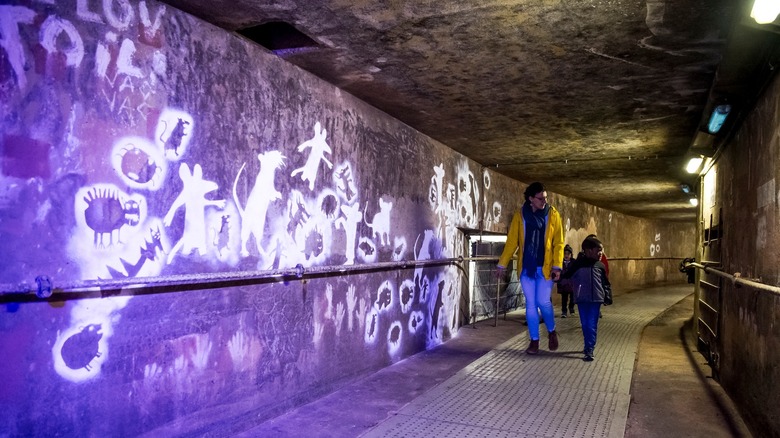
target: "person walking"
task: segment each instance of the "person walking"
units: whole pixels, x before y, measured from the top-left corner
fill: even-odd
[[[588,236],[582,243],[582,252],[562,276],[562,280],[570,280],[574,291],[574,298],[578,308],[582,328],[584,345],[583,354],[583,361],[594,361],[594,354],[597,338],[597,332],[601,305],[612,305],[612,293],[605,266],[600,260],[603,253],[603,245],[596,237]]]
[[[568,279],[561,278],[558,282],[556,287],[557,291],[561,296],[561,306],[562,310],[561,317],[566,319],[568,314],[575,315],[575,305],[572,286],[571,285],[571,281]],[[562,274],[566,272],[569,268],[574,259],[573,258],[573,250],[571,246],[567,244],[564,248],[564,254],[562,270]]]
[[[526,354],[537,354],[539,350],[540,330],[540,319],[539,310],[548,332],[548,347],[551,352],[557,350],[559,342],[558,335],[555,329],[554,308],[551,299],[552,284],[559,279],[562,268],[564,242],[562,224],[560,213],[554,207],[547,203],[547,192],[542,182],[533,182],[524,191],[524,202],[520,211],[514,213],[503,252],[497,264],[497,274],[503,277],[506,269],[514,253],[518,254],[520,281],[526,303],[526,319],[528,323],[530,341]]]

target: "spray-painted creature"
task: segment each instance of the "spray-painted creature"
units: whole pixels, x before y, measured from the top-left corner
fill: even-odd
[[[124,273],[109,266],[108,269],[112,278],[122,278],[135,277],[141,269],[147,260],[155,262],[157,250],[163,251],[161,240],[161,234],[158,226],[157,230],[150,229],[152,241],[145,241],[145,247],[140,247],[140,256],[137,262],[133,264],[128,262],[124,259],[120,258],[122,264],[125,272]]]
[[[314,189],[318,169],[321,161],[324,161],[329,168],[333,167],[332,163],[325,157],[325,153],[333,153],[326,141],[327,130],[321,128],[320,122],[316,122],[314,128],[315,134],[313,138],[302,143],[297,148],[298,152],[303,152],[306,148],[311,148],[311,151],[304,167],[296,169],[291,173],[291,177],[301,174],[301,180],[308,181],[310,190]]]
[[[164,144],[166,155],[169,150],[173,150],[175,157],[179,155],[178,148],[182,145],[183,137],[186,135],[185,130],[185,126],[191,124],[187,121],[179,117],[175,126],[166,140],[163,139],[161,134],[160,139]],[[167,121],[162,120],[166,127],[163,133],[168,129]]]
[[[92,370],[90,364],[93,359],[101,356],[99,349],[99,342],[103,336],[101,324],[90,324],[83,328],[80,332],[73,335],[64,342],[61,349],[62,358],[66,366],[72,369],[77,369],[84,368],[88,371]]]
[[[241,255],[245,257],[250,255],[247,246],[250,236],[254,236],[257,249],[260,254],[264,253],[261,246],[263,237],[268,207],[272,201],[281,199],[281,192],[275,189],[274,180],[276,170],[284,166],[285,157],[278,151],[270,151],[256,155],[261,167],[254,184],[247,199],[246,207],[242,208],[237,192],[238,180],[246,164],[242,165],[234,181],[233,190],[234,201],[241,217]]]
[[[136,183],[143,184],[153,181],[160,168],[148,154],[141,149],[132,145],[127,145],[131,148],[122,149],[121,160],[121,169],[123,174],[128,178]]]
[[[223,209],[227,201],[223,200],[207,200],[204,195],[218,189],[218,185],[212,181],[204,180],[201,166],[196,163],[191,173],[189,167],[186,163],[182,163],[179,169],[179,174],[184,186],[181,192],[174,201],[164,219],[165,226],[171,226],[176,211],[181,207],[185,206],[185,215],[184,230],[181,238],[172,249],[168,258],[169,265],[180,249],[185,256],[196,250],[200,256],[206,254],[208,249],[206,240],[207,235],[204,212],[207,206],[215,206]]]
[[[119,232],[122,226],[127,225],[133,226],[139,223],[140,217],[140,208],[137,202],[132,200],[128,201],[123,204],[120,200],[116,192],[108,189],[98,189],[96,188],[91,191],[83,198],[88,206],[84,212],[86,224],[94,231],[94,245],[97,247],[104,247],[103,238],[105,234],[109,234],[109,245],[113,245],[113,232],[117,230],[117,242],[120,242],[119,237]]]

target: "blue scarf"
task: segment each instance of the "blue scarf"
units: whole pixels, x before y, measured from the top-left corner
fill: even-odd
[[[545,251],[544,239],[546,232],[545,228],[547,216],[550,208],[549,204],[545,205],[544,209],[533,212],[530,204],[527,200],[522,209],[522,213],[525,224],[525,233],[522,265],[525,276],[534,277],[538,267],[543,266]]]

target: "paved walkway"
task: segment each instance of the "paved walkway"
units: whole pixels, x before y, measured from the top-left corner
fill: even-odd
[[[594,362],[582,361],[582,336],[578,318],[556,319],[560,336],[560,346],[557,352],[541,351],[536,357],[524,354],[529,338],[519,315],[511,315],[507,320],[499,319],[497,327],[492,327],[492,321],[481,322],[476,330],[465,326],[456,338],[433,350],[416,355],[351,384],[336,392],[255,427],[239,436],[387,437],[423,436],[427,437],[623,437],[626,429],[632,376],[642,333],[646,325],[664,311],[693,292],[692,286],[682,285],[647,289],[615,297],[615,305],[604,308],[604,317],[600,322]],[[542,336],[541,346],[546,348],[546,335]]]
[[[604,318],[600,321],[594,362],[583,362],[582,357],[583,342],[578,318],[556,319],[561,341],[557,352],[542,351],[535,357],[523,353],[529,339],[526,331],[493,350],[432,390],[415,399],[395,415],[366,433],[366,437],[452,436],[531,437],[623,437],[630,401],[631,378],[643,328],[663,311],[691,293],[689,286],[657,289],[616,297],[616,304],[604,309]],[[541,345],[546,347],[546,335],[542,335]]]

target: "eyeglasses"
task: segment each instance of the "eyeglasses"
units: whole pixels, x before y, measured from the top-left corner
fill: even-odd
[[[547,196],[543,196],[539,197],[540,196],[534,196],[533,198],[539,201],[544,201],[545,203],[548,198]]]

